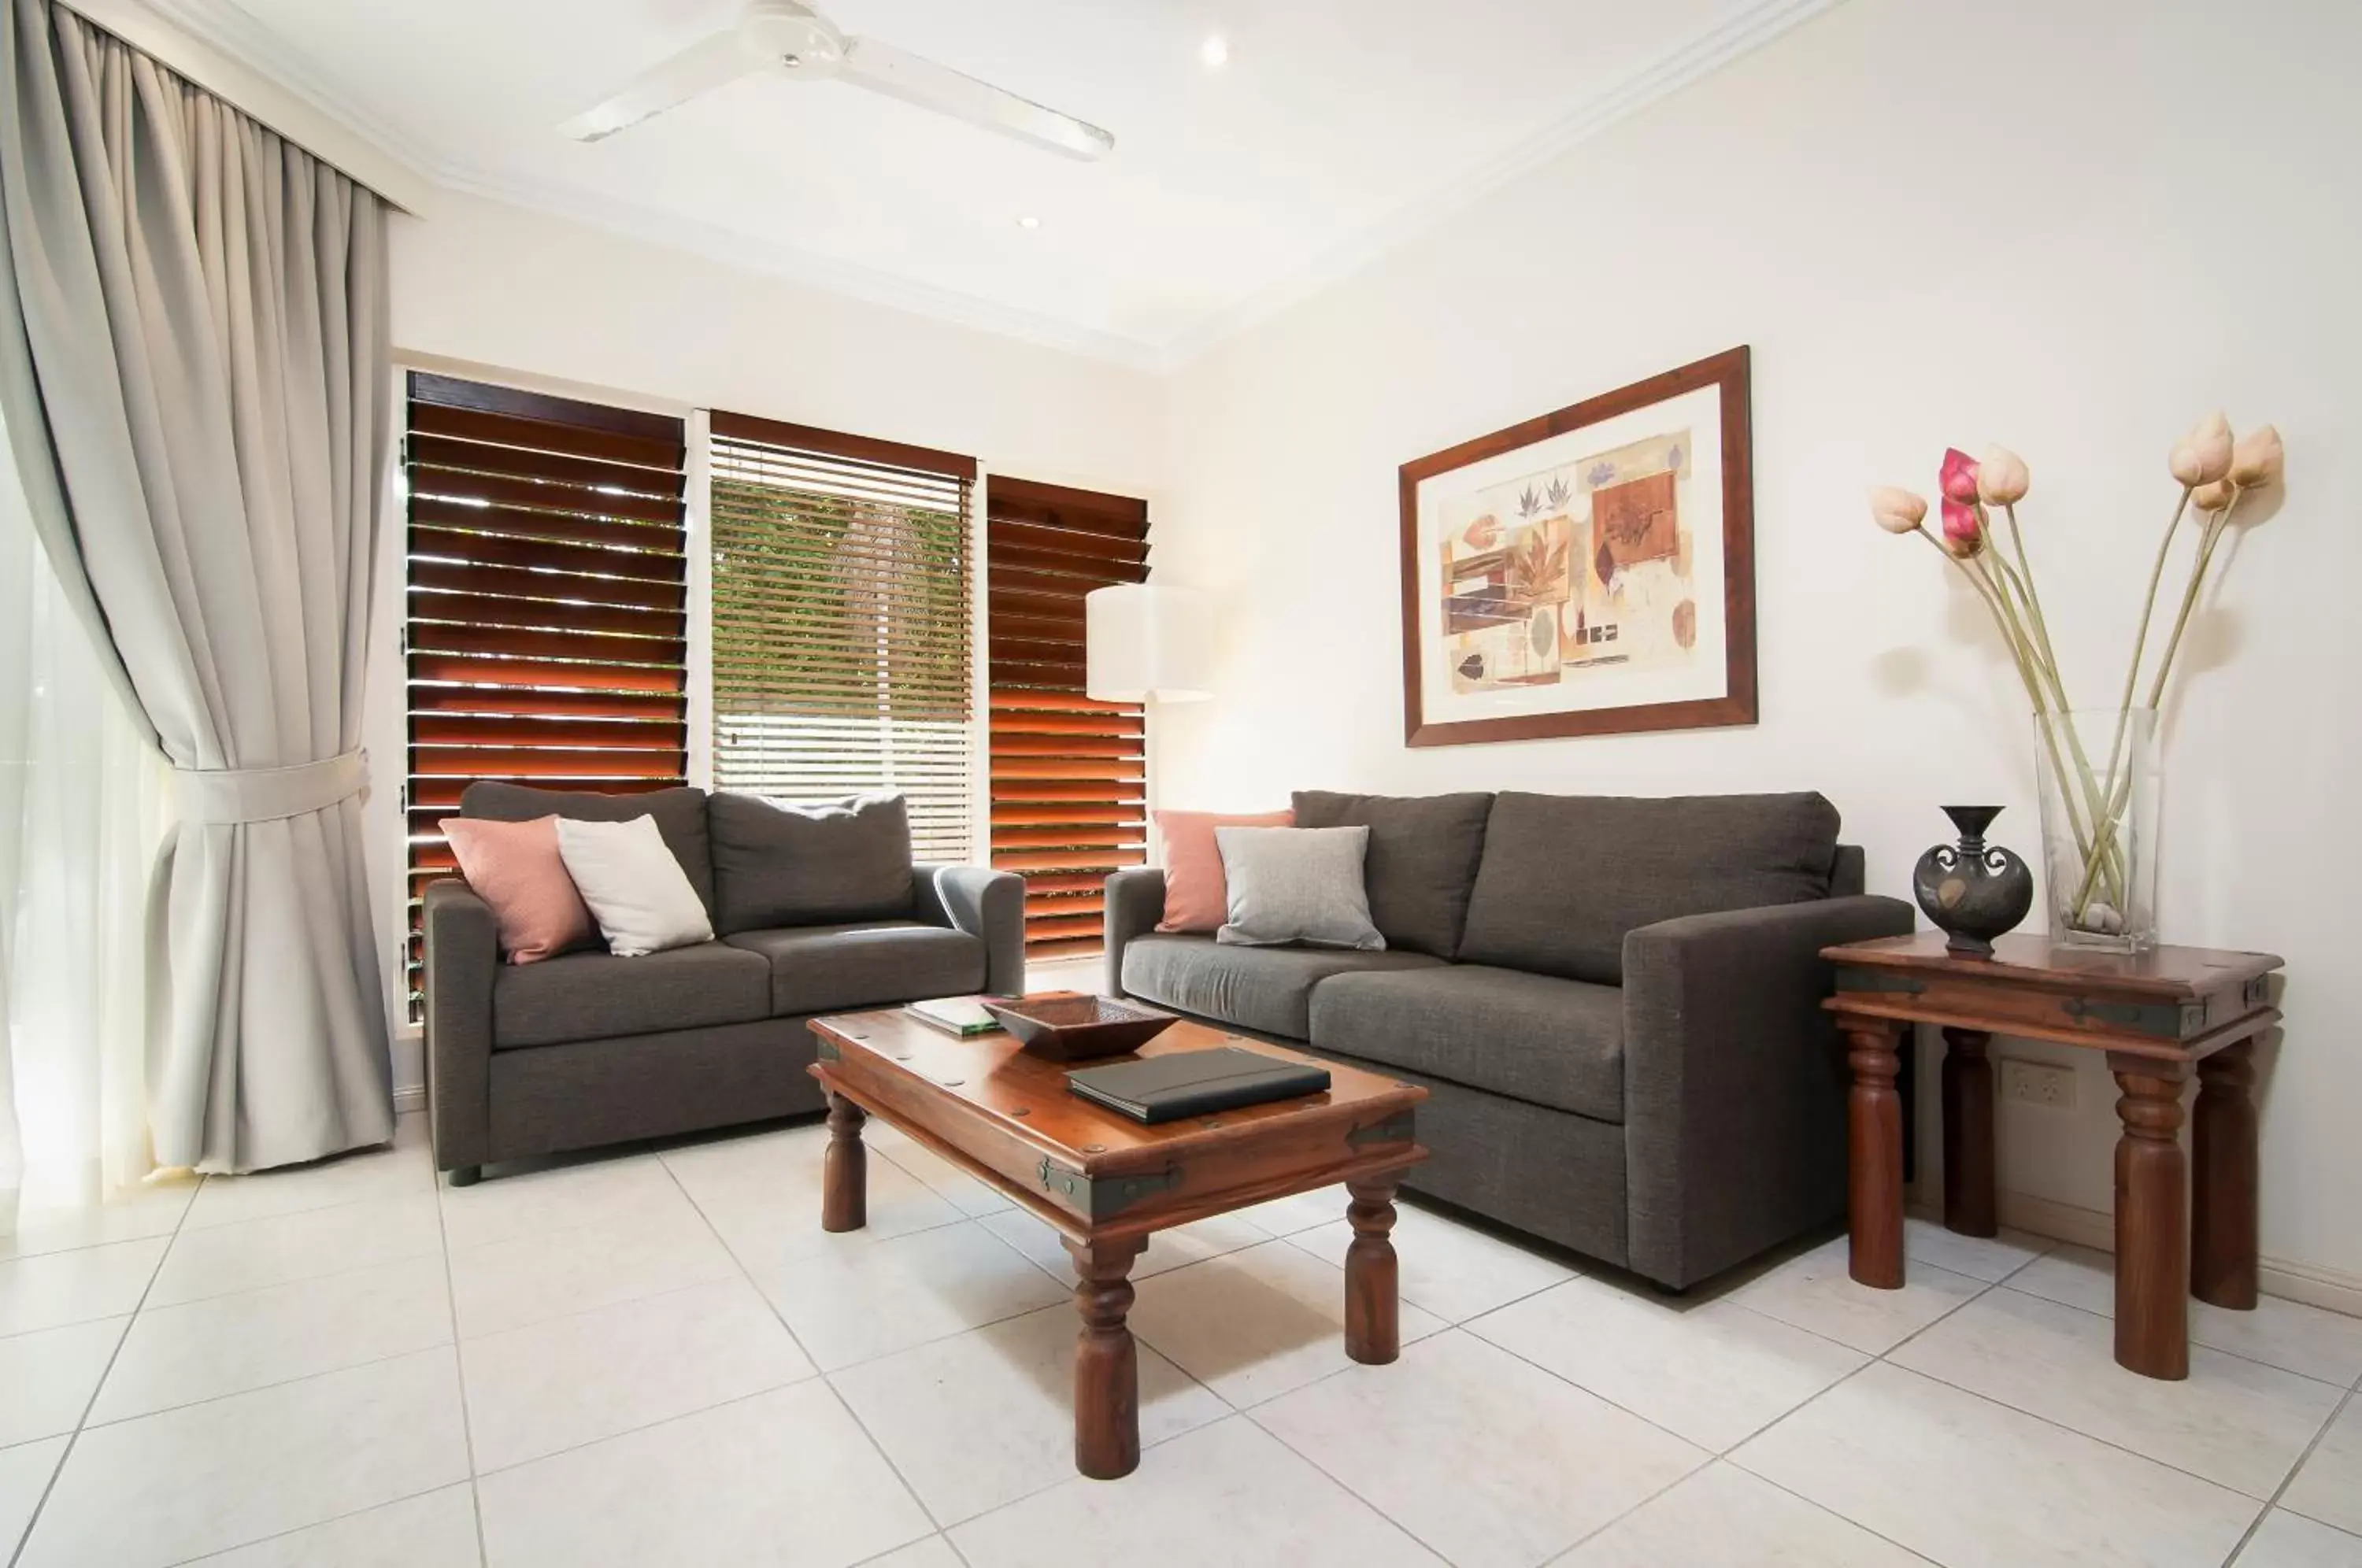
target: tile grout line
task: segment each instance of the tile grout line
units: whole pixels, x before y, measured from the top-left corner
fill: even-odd
[[[2281,1501],[2343,1415],[2362,1397],[2362,1384],[2349,1390],[2294,1462],[2225,1561],[2226,1565],[2235,1562],[2273,1511],[2279,1509],[2330,1529],[2339,1529],[2293,1508],[2284,1508]]]
[[[462,1457],[466,1471],[480,1568],[490,1562],[473,1446],[472,1418],[469,1403],[464,1353],[461,1348],[455,1285],[452,1275],[448,1230],[444,1209],[444,1190],[442,1174],[434,1171],[431,1154],[429,1164],[436,1209],[441,1268],[444,1277],[446,1304],[450,1321],[453,1372],[458,1393],[462,1428]]]
[[[204,1175],[179,1217],[141,1289],[139,1300],[134,1304],[105,1368],[94,1385],[74,1428],[51,1470],[39,1496],[7,1559],[8,1568],[18,1567],[87,1425],[89,1415],[112,1372],[123,1348],[146,1307],[147,1299],[170,1254],[198,1194],[213,1177]]]
[[[800,1381],[817,1381],[826,1391],[830,1398],[853,1424],[906,1495],[934,1528],[933,1533],[940,1535],[944,1528],[908,1477],[887,1452],[883,1445],[831,1381],[827,1372],[787,1321],[778,1304],[772,1300],[755,1279],[745,1262],[721,1234],[718,1229],[662,1154],[657,1153],[658,1163],[710,1234],[730,1258],[739,1275],[762,1301],[799,1352],[814,1370],[814,1378]],[[896,1551],[916,1542],[901,1542],[889,1551]],[[745,1397],[756,1397],[760,1395],[750,1395]],[[763,1390],[767,1394],[777,1390]],[[887,1157],[880,1152],[880,1158]]]

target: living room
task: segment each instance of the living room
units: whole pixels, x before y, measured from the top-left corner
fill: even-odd
[[[2362,1072],[2342,968],[2336,786],[2362,755],[2334,671],[2356,667],[2355,531],[2331,525],[2361,315],[2343,280],[2362,17],[2336,6],[1816,0],[1260,6],[447,0],[7,0],[0,618],[0,1536],[16,1563],[1052,1562],[2362,1564]],[[1325,1094],[1139,1127],[1064,1093],[1067,1066],[1004,1033],[944,1034],[893,1010],[937,997],[1098,992],[1091,1018],[1165,1020],[1142,1065],[1228,1046],[1324,1074]],[[479,848],[527,834],[578,925],[529,964]],[[690,76],[603,123],[611,94],[683,50]]]

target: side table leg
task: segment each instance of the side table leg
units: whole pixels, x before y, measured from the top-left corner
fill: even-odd
[[[1125,1241],[1083,1244],[1068,1238],[1065,1242],[1079,1276],[1075,1297],[1083,1324],[1076,1349],[1074,1406],[1076,1466],[1080,1474],[1095,1479],[1116,1479],[1131,1473],[1140,1462],[1136,1344],[1125,1320],[1135,1293],[1126,1275],[1146,1244],[1144,1237]]]
[[[1345,1260],[1345,1335],[1347,1354],[1357,1363],[1381,1364],[1394,1362],[1399,1354],[1398,1304],[1398,1262],[1388,1235],[1396,1220],[1393,1200],[1398,1182],[1394,1176],[1347,1183],[1351,1199],[1348,1215],[1354,1235]]]
[[[1947,1229],[1973,1238],[1997,1235],[1993,1070],[1987,1054],[1992,1035],[1984,1031],[1946,1026],[1942,1032],[1948,1047],[1941,1069],[1941,1108],[1943,1136],[1944,1216]]]
[[[830,1093],[827,1122],[831,1137],[823,1159],[822,1229],[829,1232],[861,1230],[866,1224],[866,1149],[861,1133],[867,1116],[861,1108],[841,1094]]]
[[[2112,1055],[2111,1066],[2122,1092],[2117,1106],[2123,1131],[2115,1154],[2115,1360],[2129,1370],[2163,1380],[2186,1380],[2189,1367],[2187,1291],[2190,1275],[2187,1163],[2178,1139],[2183,1118],[2180,1072],[2136,1058]]]
[[[2255,1077],[2252,1040],[2222,1048],[2198,1064],[2201,1087],[2195,1108],[2192,1140],[2194,1161],[2191,1292],[2200,1299],[2228,1309],[2251,1310],[2257,1303],[2257,1117],[2252,1093]]]
[[[1851,1278],[1866,1286],[1901,1289],[1904,1277],[1901,1101],[1894,1084],[1899,1071],[1896,1026],[1888,1020],[1849,1017],[1838,1021],[1847,1038],[1853,1079],[1849,1096],[1849,1173]]]

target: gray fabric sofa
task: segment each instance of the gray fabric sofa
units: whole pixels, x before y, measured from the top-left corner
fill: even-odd
[[[816,1055],[807,1022],[815,1015],[950,995],[1023,989],[1022,878],[976,867],[910,863],[906,828],[895,856],[799,831],[760,801],[687,788],[629,795],[552,791],[484,781],[463,793],[461,814],[513,822],[551,814],[599,821],[651,815],[714,920],[715,942],[625,959],[597,948],[516,966],[502,962],[492,910],[460,879],[436,880],[424,892],[425,1040],[435,1162],[463,1186],[487,1164],[819,1110],[824,1100],[807,1070]]]
[[[1833,1029],[1818,1004],[1829,988],[1823,945],[1910,932],[1914,911],[1897,899],[1865,896],[1862,852],[1838,843],[1838,813],[1818,794],[1634,800],[1506,793],[1395,798],[1306,791],[1294,797],[1298,826],[1369,825],[1364,879],[1385,951],[1229,946],[1205,934],[1159,933],[1164,883],[1157,868],[1122,871],[1108,879],[1105,918],[1108,988],[1247,1034],[1296,1045],[1428,1088],[1419,1132],[1431,1155],[1404,1185],[1680,1290],[1835,1217],[1845,1208],[1846,1075]]]

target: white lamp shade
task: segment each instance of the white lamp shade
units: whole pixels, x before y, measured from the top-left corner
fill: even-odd
[[[1193,591],[1163,585],[1120,584],[1093,591],[1087,595],[1087,692],[1093,700],[1125,702],[1192,701],[1211,697],[1207,609],[1203,596]]]

